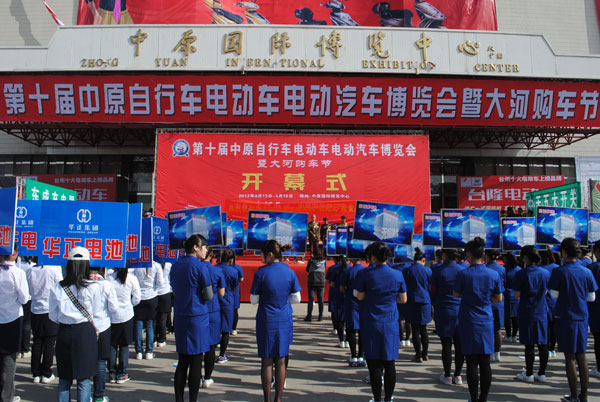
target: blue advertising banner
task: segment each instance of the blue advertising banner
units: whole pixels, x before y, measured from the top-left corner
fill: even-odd
[[[17,200],[16,219],[16,239],[18,246],[18,252],[20,256],[38,256],[41,251],[41,241],[38,245],[41,207],[41,201],[23,200]]]
[[[336,255],[347,255],[348,249],[348,227],[336,227]]]
[[[507,217],[501,219],[502,235],[501,239],[502,243],[502,251],[517,251],[526,245],[534,245],[536,242],[535,230],[536,224],[534,217]]]
[[[387,243],[410,245],[412,240],[414,220],[415,207],[396,204],[390,204],[375,202],[361,201],[357,201],[355,212],[355,225],[354,238],[359,240],[374,241],[383,241]]]
[[[327,240],[326,249],[325,251],[327,256],[333,256],[337,255],[336,252],[336,231],[334,230],[330,230],[328,231],[327,232]]]
[[[234,249],[244,249],[244,236],[243,221],[239,220],[227,220],[225,228],[225,246]]]
[[[409,263],[414,262],[414,257],[416,248],[418,248],[424,252],[427,261],[435,261],[435,253],[436,247],[432,246],[423,246],[423,234],[415,234],[411,245],[396,245],[394,249],[394,261],[397,263]]]
[[[294,248],[291,251],[295,253],[306,253],[306,247],[307,235],[308,213],[248,210],[248,239],[247,250],[259,250],[265,241],[273,239],[276,240],[282,245],[290,245]]]
[[[536,217],[536,243],[550,245],[555,244],[559,244],[566,238],[574,238],[579,241],[582,245],[587,245],[588,239],[588,210],[584,209],[538,206]]]
[[[167,220],[163,218],[153,217],[152,223],[153,225],[153,247],[154,253],[153,260],[162,263],[173,263],[177,261],[177,250],[170,249],[169,245],[168,226]]]
[[[221,212],[221,221],[222,235],[223,243],[225,243],[226,232],[227,214],[226,212]]]
[[[127,230],[128,210],[130,206],[126,203],[78,201],[65,202],[61,201],[42,201],[40,227],[39,233],[43,250],[38,256],[38,264],[43,265],[66,265],[69,251],[72,247],[81,246],[87,248],[90,254],[90,265],[97,267],[120,268],[125,266]]]
[[[142,218],[141,247],[140,259],[132,259],[128,261],[129,268],[149,268],[152,266],[153,256],[153,217]]]
[[[17,203],[17,188],[0,188],[0,254],[7,255],[13,254],[13,250],[15,239],[16,213]]]
[[[193,234],[198,234],[203,236],[208,240],[208,246],[223,245],[221,208],[220,205],[197,208],[168,212],[167,215],[169,231],[169,243],[172,249],[183,249],[183,242]]]
[[[500,210],[454,209],[443,209],[441,214],[442,216],[442,248],[464,248],[465,244],[477,237],[480,237],[486,241],[485,248],[496,249],[500,249]]]
[[[128,222],[127,229],[126,259],[135,259],[140,258],[141,249],[140,246],[142,219],[142,211],[143,207],[142,203],[136,203],[134,204],[129,204]]]
[[[349,225],[348,229],[347,254],[348,258],[355,258],[364,259],[365,257],[364,251],[368,245],[369,245],[373,242],[355,239],[353,235],[354,233],[354,227]]]
[[[423,216],[423,245],[428,246],[442,246],[441,215],[442,214],[436,213],[424,213]]]
[[[600,213],[589,213],[589,221],[588,236],[589,244],[592,244],[600,240]]]

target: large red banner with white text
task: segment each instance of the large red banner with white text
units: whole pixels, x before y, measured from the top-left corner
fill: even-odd
[[[564,184],[564,176],[560,175],[507,175],[505,176],[464,176],[458,178],[458,198],[459,208],[492,209],[504,209],[510,206],[516,208],[521,207],[526,210],[526,195],[527,193],[562,185]]]
[[[378,0],[303,0],[299,1],[279,0],[97,0],[91,1],[80,0],[77,25],[102,24],[261,24],[371,26],[436,28],[462,29],[475,30],[497,30],[496,9],[495,0],[389,0],[385,2]]]
[[[189,205],[199,206],[221,204],[228,216],[246,220],[246,211],[258,206],[268,210],[267,204],[282,204],[282,210],[316,213],[319,218],[326,216],[334,222],[342,215],[353,215],[353,202],[359,199],[416,206],[415,224],[420,229],[422,213],[430,211],[429,154],[428,138],[424,136],[394,136],[266,135],[158,133],[156,165],[156,216],[163,216],[168,211],[182,209]]]
[[[447,126],[591,127],[598,127],[600,123],[598,108],[600,83],[551,81],[381,76],[376,77],[311,75],[254,75],[250,76],[216,75],[104,74],[72,75],[0,75],[0,121],[104,123],[186,123],[287,124]]]

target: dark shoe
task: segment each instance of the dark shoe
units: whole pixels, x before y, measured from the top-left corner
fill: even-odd
[[[424,362],[423,361],[423,358],[415,356],[413,359],[413,362],[420,363]]]
[[[305,322],[311,322],[312,320],[311,316],[306,316],[304,319]]]
[[[578,402],[578,398],[574,398],[569,395],[566,395],[562,397],[560,401],[563,402]]]
[[[423,355],[422,358],[423,361],[428,361],[428,356],[427,355]]]
[[[319,315],[317,321],[322,321],[323,320],[323,316],[321,315]]]

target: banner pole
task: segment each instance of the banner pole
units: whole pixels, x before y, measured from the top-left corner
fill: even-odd
[[[156,198],[156,183],[157,161],[158,138],[159,131],[158,128],[155,132],[155,140],[154,161],[154,165],[152,179],[152,198],[151,205],[154,212],[156,212],[156,208],[155,204]]]

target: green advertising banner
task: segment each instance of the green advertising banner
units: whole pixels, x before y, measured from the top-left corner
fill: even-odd
[[[590,180],[590,200],[591,212],[598,213],[600,213],[600,180]]]
[[[574,183],[531,192],[526,194],[527,210],[535,216],[537,206],[565,207],[568,208],[581,208],[582,202],[581,186],[579,182]]]
[[[73,201],[77,201],[77,191],[63,188],[56,186],[28,179],[26,183],[25,200],[52,200]]]

